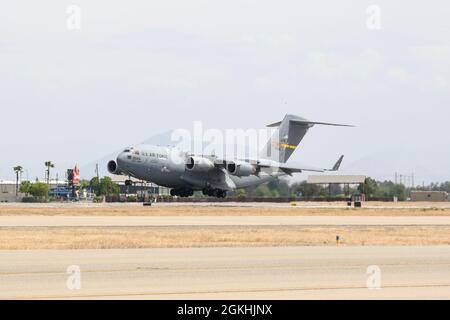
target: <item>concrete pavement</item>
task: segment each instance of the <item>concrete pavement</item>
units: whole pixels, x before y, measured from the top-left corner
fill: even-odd
[[[86,298],[181,299],[310,299],[346,299],[350,298],[363,299],[379,298],[450,299],[450,246],[428,246],[424,247],[286,247],[238,248],[131,249],[125,250],[50,250],[28,251],[0,251],[0,298]],[[72,290],[67,287],[67,281],[72,274],[66,273],[69,266],[79,266],[81,288]],[[367,289],[367,283],[374,285],[373,274],[367,274],[368,266],[377,266],[379,270],[380,289]]]
[[[335,202],[330,202],[296,201],[294,207],[288,202],[159,202],[151,205],[157,207],[165,207],[169,208],[174,207],[235,207],[250,208],[254,207],[259,208],[279,208],[304,209],[350,209],[347,205],[345,201]],[[90,208],[141,208],[143,203],[96,203],[80,201],[81,202],[61,202],[39,203],[0,203],[0,208]],[[363,203],[363,209],[378,209],[382,210],[387,209],[450,209],[450,202],[385,202],[375,202],[369,201]]]

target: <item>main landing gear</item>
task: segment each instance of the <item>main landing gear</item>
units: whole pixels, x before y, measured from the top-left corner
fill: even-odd
[[[191,189],[172,189],[171,188],[170,193],[171,196],[175,196],[188,197],[193,195],[193,190]]]
[[[226,196],[226,190],[217,189],[209,188],[204,188],[202,191],[205,196],[208,196],[220,198],[225,198]],[[170,195],[173,196],[188,197],[193,195],[193,189],[183,188],[181,189],[171,189],[170,191]]]
[[[219,198],[225,198],[226,196],[226,190],[217,189],[209,188],[205,188],[202,190],[203,194],[203,195],[216,197]]]

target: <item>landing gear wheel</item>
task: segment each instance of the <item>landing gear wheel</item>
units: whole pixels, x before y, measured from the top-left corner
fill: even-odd
[[[219,198],[225,198],[226,196],[226,191],[224,190],[219,190],[218,188],[216,196]]]
[[[177,195],[183,197],[188,197],[193,195],[194,191],[191,189],[172,189],[171,191],[171,195]],[[173,194],[172,192],[173,190]]]

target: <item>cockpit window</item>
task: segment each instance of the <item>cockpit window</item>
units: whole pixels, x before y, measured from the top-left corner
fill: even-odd
[[[123,150],[123,152],[127,153],[132,151],[134,149],[132,148],[127,148]]]

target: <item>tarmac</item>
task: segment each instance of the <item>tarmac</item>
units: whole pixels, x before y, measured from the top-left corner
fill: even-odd
[[[269,208],[284,208],[288,207],[294,210],[298,208],[317,209],[325,208],[330,209],[336,209],[349,208],[345,201],[335,202],[294,201],[293,203],[287,202],[230,202],[226,201],[222,202],[187,202],[177,201],[175,202],[161,202],[153,203],[152,206],[165,207],[230,207]],[[18,202],[12,203],[0,203],[0,208],[18,207],[25,208],[103,208],[107,207],[114,208],[119,208],[142,207],[142,203],[135,203],[131,202],[123,203],[96,203],[85,201],[77,202],[64,202],[60,203],[56,202],[48,203],[24,203]],[[450,201],[445,202],[363,202],[363,208],[372,209],[434,209],[432,208],[446,209],[450,209]]]
[[[6,299],[187,299],[450,299],[450,246],[402,247],[369,247],[361,246],[349,247],[333,246],[329,247],[274,247],[252,248],[190,248],[103,250],[47,250],[25,251],[0,251],[0,299]]]

